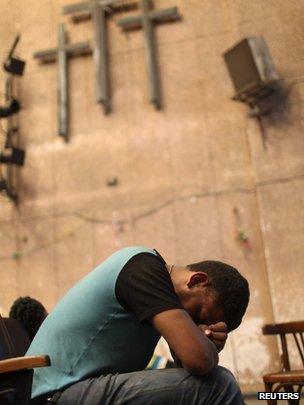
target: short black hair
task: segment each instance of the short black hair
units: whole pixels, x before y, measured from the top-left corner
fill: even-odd
[[[42,304],[38,301],[28,296],[24,297],[20,297],[14,301],[9,313],[9,317],[13,318],[20,322],[28,334],[31,341],[32,341],[47,314],[46,310]]]
[[[191,271],[196,272],[204,272],[210,277],[210,286],[215,291],[217,299],[217,304],[224,312],[224,320],[227,325],[229,331],[236,329],[240,324],[244,314],[248,305],[250,295],[248,281],[233,267],[225,263],[218,261],[204,261],[192,264],[191,264],[186,267]]]

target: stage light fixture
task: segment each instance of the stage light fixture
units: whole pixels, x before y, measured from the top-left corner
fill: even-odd
[[[8,189],[8,186],[6,180],[2,178],[0,178],[0,192],[5,191],[9,190]]]
[[[23,74],[26,62],[25,61],[15,57],[13,57],[13,53],[19,41],[21,35],[17,35],[14,41],[10,51],[7,59],[4,63],[3,66],[5,70],[9,73],[20,76],[24,75]]]
[[[0,178],[0,193],[3,192],[7,195],[6,196],[10,198],[15,204],[18,204],[18,196],[15,192],[11,190],[8,183],[4,178]]]
[[[20,111],[20,104],[17,99],[12,99],[8,107],[0,107],[0,118],[6,118]]]
[[[22,166],[24,165],[25,155],[25,150],[13,147],[9,149],[0,154],[0,163],[9,164],[14,164],[18,166]]]

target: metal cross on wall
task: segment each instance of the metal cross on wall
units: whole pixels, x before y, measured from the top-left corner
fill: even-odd
[[[96,102],[103,104],[104,112],[106,113],[110,112],[111,107],[110,102],[109,69],[109,65],[107,47],[107,24],[106,22],[108,11],[120,11],[123,7],[112,7],[122,2],[119,0],[90,0],[90,1],[68,5],[63,7],[63,14],[87,13],[93,18],[94,34],[94,47],[93,54],[95,65],[95,86]]]
[[[58,28],[58,47],[56,48],[40,51],[34,53],[34,58],[40,59],[42,63],[48,63],[58,61],[58,98],[57,103],[58,107],[58,127],[59,135],[63,137],[67,143],[69,134],[69,107],[68,84],[68,57],[73,57],[81,55],[87,55],[93,53],[89,42],[70,44],[67,43],[67,36],[64,28],[64,24],[60,24]]]
[[[150,0],[142,0],[141,3],[142,15],[127,17],[120,20],[116,23],[124,30],[129,30],[143,28],[145,37],[145,41],[147,57],[147,64],[149,76],[150,90],[150,101],[154,104],[156,109],[161,109],[161,97],[159,73],[158,70],[156,52],[156,45],[153,33],[153,23],[161,23],[171,21],[176,21],[180,19],[177,7],[160,10],[150,10]]]

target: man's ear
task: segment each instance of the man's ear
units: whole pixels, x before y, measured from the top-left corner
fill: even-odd
[[[194,273],[190,278],[188,283],[187,284],[188,288],[190,288],[194,286],[200,286],[198,285],[205,286],[209,283],[209,278],[207,274],[203,272],[196,272],[198,273]]]

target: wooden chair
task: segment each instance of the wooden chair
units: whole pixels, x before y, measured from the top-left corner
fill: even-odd
[[[37,356],[31,356],[13,357],[24,353],[25,351],[27,342],[24,336],[19,336],[22,334],[22,330],[10,320],[0,317],[0,352],[1,356],[0,363],[0,405],[29,405],[31,396],[31,391],[33,372],[33,368],[37,367],[50,366],[50,360],[47,355]],[[14,340],[18,344],[14,345]],[[18,334],[17,337],[16,330]]]
[[[291,368],[286,334],[291,334],[295,342],[303,367],[304,367],[304,321],[298,321],[292,322],[265,325],[262,329],[263,335],[279,335],[281,343],[281,359],[282,367],[281,371],[264,375],[263,378],[266,392],[277,392],[281,391],[292,392],[298,392],[301,396],[301,391],[304,385],[304,369],[296,370]],[[299,404],[299,400],[288,400],[289,404]],[[277,400],[268,400],[268,405],[277,404]]]

